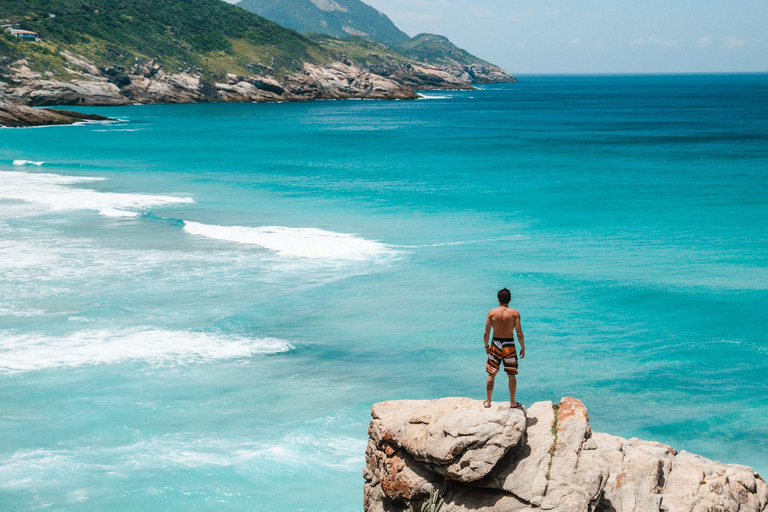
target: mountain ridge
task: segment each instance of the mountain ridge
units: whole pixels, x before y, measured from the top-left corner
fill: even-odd
[[[514,82],[518,81],[505,70],[498,66],[473,55],[452,43],[447,37],[435,34],[421,33],[409,40],[396,46],[396,50],[405,56],[414,60],[445,69],[461,79],[473,83],[494,83]]]
[[[312,33],[328,35],[338,38],[363,37],[385,44],[393,50],[414,61],[436,67],[451,74],[459,80],[471,83],[494,83],[517,82],[509,72],[498,66],[477,57],[451,43],[446,37],[433,34],[420,34],[412,38],[403,32],[383,13],[359,0],[241,0],[237,5],[300,33]]]
[[[362,36],[390,45],[397,45],[408,40],[409,36],[403,32],[384,14],[372,7],[358,0],[242,0],[235,5],[300,33],[316,33],[341,38],[352,36]]]

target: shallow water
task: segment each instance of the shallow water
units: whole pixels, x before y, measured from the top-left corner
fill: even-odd
[[[369,405],[378,400],[463,395],[481,397],[484,391],[483,322],[499,287],[508,285],[522,314],[528,355],[521,363],[519,399],[525,403],[574,395],[586,402],[594,430],[658,440],[713,458],[768,469],[768,344],[764,326],[768,309],[768,76],[526,77],[517,85],[485,86],[476,91],[425,93],[429,100],[406,102],[353,101],[279,104],[140,106],[85,110],[120,118],[120,123],[0,131],[0,510],[361,510],[362,471]]]

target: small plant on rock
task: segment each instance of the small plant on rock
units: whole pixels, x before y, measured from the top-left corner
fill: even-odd
[[[422,512],[439,512],[444,504],[444,500],[442,499],[442,495],[447,487],[445,483],[444,483],[441,489],[434,488],[430,490],[430,496],[428,501],[424,504],[422,508]]]

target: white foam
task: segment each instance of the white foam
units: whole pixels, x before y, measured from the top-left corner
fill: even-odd
[[[0,303],[0,316],[29,317],[44,316],[46,313],[46,311],[38,309],[20,309],[12,304],[8,303]]]
[[[347,436],[337,436],[326,430],[315,432],[301,428],[278,439],[258,441],[215,438],[204,438],[190,439],[186,436],[175,434],[152,438],[118,449],[122,453],[130,454],[133,461],[145,468],[160,467],[203,468],[212,466],[229,467],[239,467],[257,472],[261,470],[268,471],[276,467],[293,470],[303,467],[314,467],[356,470],[364,464],[365,441]]]
[[[18,160],[14,160],[13,163],[14,166],[24,166],[28,165],[37,166],[41,166],[46,162],[42,161]]]
[[[528,240],[530,237],[523,235],[510,235],[508,236],[501,237],[464,241],[444,242],[420,245],[401,245],[396,247],[407,248],[431,248],[467,245],[471,245],[504,241]]]
[[[331,470],[357,473],[364,464],[365,440],[344,436],[339,436],[327,431],[311,433],[299,429],[278,439],[255,441],[250,438],[197,437],[189,434],[175,433],[148,437],[133,443],[113,446],[90,442],[65,448],[31,448],[0,455],[0,490],[41,489],[49,486],[58,489],[82,486],[82,477],[131,474],[136,471],[179,469],[183,470],[198,469],[209,471],[219,467],[228,467],[254,474],[291,473],[309,468],[322,472]]]
[[[33,173],[17,171],[0,171],[0,199],[15,200],[44,205],[52,211],[94,210],[108,216],[129,216],[129,212],[141,211],[154,206],[173,204],[193,203],[192,198],[157,195],[104,192],[88,189],[73,187],[73,185],[101,181],[105,178],[68,176],[46,173]]]
[[[281,255],[305,258],[350,260],[357,261],[371,260],[393,255],[394,251],[385,244],[360,237],[356,235],[333,232],[314,228],[295,228],[276,226],[250,227],[210,225],[194,222],[185,222],[184,229],[187,233],[214,239],[259,246],[276,252]]]
[[[187,364],[209,360],[223,360],[249,358],[256,355],[286,352],[293,348],[288,342],[274,338],[257,338],[208,333],[154,329],[128,329],[124,330],[86,330],[58,336],[33,334],[12,334],[8,332],[0,332],[0,373],[15,373],[60,368],[70,368],[95,365],[105,365],[136,361],[162,365]]]
[[[35,173],[15,171],[0,171],[0,200],[13,200],[46,206],[50,211],[94,210],[103,216],[114,218],[135,218],[150,207],[172,204],[186,204],[194,202],[192,198],[158,195],[105,192],[75,186],[79,184],[101,181],[105,178],[68,176],[48,173]],[[222,226],[191,222],[184,222],[184,229],[187,233],[213,239],[259,246],[273,251],[282,256],[305,258],[356,261],[368,261],[393,256],[397,252],[383,243],[366,239],[356,235],[335,232],[314,228],[297,228],[277,226],[248,227],[242,226]]]
[[[99,214],[106,217],[119,218],[123,218],[138,217],[141,213],[134,211],[130,211],[122,210],[115,208],[106,208],[99,211]]]
[[[92,130],[95,132],[103,132],[107,133],[118,132],[133,132],[144,131],[144,129],[142,128],[116,128],[114,129],[102,129]]]

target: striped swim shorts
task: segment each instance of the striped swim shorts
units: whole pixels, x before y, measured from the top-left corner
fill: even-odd
[[[510,375],[517,375],[518,371],[518,360],[514,338],[503,338],[493,337],[489,350],[486,370],[490,375],[494,375],[499,371],[501,363],[503,362],[505,372]]]

